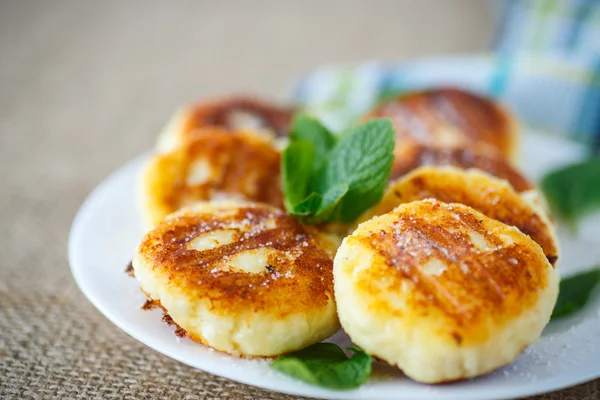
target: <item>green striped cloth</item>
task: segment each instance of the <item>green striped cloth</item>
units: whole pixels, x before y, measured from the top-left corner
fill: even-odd
[[[500,52],[545,54],[549,52],[569,55],[574,53],[600,56],[600,0],[509,0],[496,2],[498,21],[494,48]]]
[[[532,1],[510,0],[492,3],[497,9],[497,33],[494,46],[497,52],[482,56],[433,59],[396,64],[369,63],[349,68],[325,68],[317,70],[296,83],[293,93],[294,99],[322,119],[334,129],[343,129],[382,99],[403,92],[445,85],[456,86],[493,97],[506,104],[527,124],[539,130],[568,137],[600,148],[600,0],[530,0]]]
[[[493,97],[505,104],[526,124],[538,130],[569,137],[579,141],[595,145],[600,144],[600,58],[579,55],[566,58],[559,56],[508,55],[490,54],[485,56],[444,58],[395,64],[367,63],[356,67],[346,68],[324,68],[315,71],[299,81],[293,91],[294,100],[321,119],[334,130],[341,130],[353,123],[357,118],[383,99],[402,92],[442,86],[455,86]]]

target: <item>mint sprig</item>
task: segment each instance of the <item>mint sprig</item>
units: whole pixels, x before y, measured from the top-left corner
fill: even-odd
[[[573,228],[575,228],[577,221],[586,214],[595,210],[600,209],[600,158],[593,158],[586,161],[553,171],[549,173],[542,179],[541,186],[550,206],[554,212]]]
[[[597,268],[572,276],[562,279],[560,283],[559,294],[558,299],[553,311],[551,318],[552,320],[568,316],[578,311],[584,307],[588,301],[592,293],[600,282],[600,269]]]
[[[372,358],[358,347],[347,347],[355,353],[349,359],[340,347],[332,343],[317,343],[302,350],[281,356],[271,364],[273,368],[305,382],[333,389],[350,389],[362,385],[368,378],[371,373],[372,365]]]
[[[285,149],[282,159],[282,184],[284,191],[286,208],[289,213],[302,219],[304,223],[317,224],[332,221],[348,223],[356,219],[367,209],[378,202],[381,198],[388,181],[393,160],[394,132],[391,121],[383,119],[376,119],[355,127],[344,133],[338,139],[317,121],[304,115],[295,118],[292,126],[289,146]]]
[[[308,142],[312,145],[314,153],[314,170],[316,171],[324,165],[327,159],[327,154],[337,142],[337,138],[325,127],[317,120],[304,114],[297,114],[292,122],[290,133],[290,138],[293,144],[299,141],[304,141]]]
[[[285,196],[284,201],[286,209],[291,210],[296,209],[302,202],[306,202],[307,198],[306,194],[310,188],[309,186],[314,173],[313,168],[315,156],[315,150],[313,144],[307,141],[300,140],[293,141],[288,145],[284,151],[281,159],[282,181],[282,185]]]

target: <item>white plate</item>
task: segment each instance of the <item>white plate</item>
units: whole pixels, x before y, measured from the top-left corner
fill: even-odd
[[[178,339],[171,328],[161,322],[161,312],[140,310],[146,298],[140,291],[136,280],[126,275],[124,271],[141,237],[140,222],[136,211],[134,195],[137,175],[146,157],[139,157],[118,170],[97,188],[84,203],[74,221],[69,240],[69,257],[73,274],[81,290],[104,315],[130,335],[159,352],[194,367],[237,381],[271,390],[305,396],[342,399],[494,399],[519,397],[562,388],[600,376],[600,301],[595,301],[576,316],[553,323],[546,328],[541,340],[532,346],[512,364],[489,375],[472,380],[447,385],[429,386],[416,383],[406,378],[397,370],[377,364],[373,377],[362,387],[349,391],[332,391],[302,383],[272,370],[266,361],[239,359],[211,350],[188,339]],[[579,145],[556,138],[550,138],[530,133],[524,137],[521,166],[531,178],[538,179],[547,169],[581,158],[583,150]],[[578,239],[561,232],[563,255],[561,263],[562,274],[567,275],[598,264],[600,260],[600,224],[584,223]],[[333,341],[345,341],[344,335],[338,335]],[[584,238],[595,238],[595,242]]]

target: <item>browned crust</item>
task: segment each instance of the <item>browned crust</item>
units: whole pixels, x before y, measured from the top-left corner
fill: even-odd
[[[166,285],[177,287],[188,299],[208,299],[212,313],[231,316],[244,314],[250,310],[254,312],[266,311],[275,318],[284,318],[289,315],[308,312],[327,305],[333,297],[332,259],[321,246],[316,237],[302,226],[292,217],[277,209],[265,206],[254,205],[236,209],[235,214],[220,218],[215,214],[188,212],[163,222],[145,236],[138,251],[155,274],[167,279]],[[226,265],[226,260],[241,252],[268,246],[276,251],[267,258],[268,268],[259,273],[248,273],[222,268],[214,268],[220,265]],[[199,234],[225,228],[231,229],[232,223],[240,223],[247,221],[252,228],[247,232],[238,231],[235,242],[212,249],[201,251],[190,249],[186,245]],[[270,229],[264,225],[269,220],[275,221],[275,227]]]
[[[150,298],[146,292],[142,289],[140,290],[149,297],[141,307],[141,309],[147,311],[159,308],[162,310],[163,314],[161,321],[165,322],[169,326],[174,327],[174,333],[177,337],[182,338],[188,336],[187,332],[176,323],[168,313],[166,309],[161,304],[160,300],[154,300]]]
[[[278,136],[287,136],[294,109],[281,106],[246,96],[237,96],[213,101],[200,103],[194,106],[189,118],[186,122],[183,130],[184,138],[188,138],[196,129],[211,126],[227,128],[232,128],[231,121],[232,114],[236,112],[243,112],[248,113],[258,118],[262,121],[264,127],[270,129]]]
[[[160,212],[159,220],[186,205],[195,201],[212,199],[216,194],[226,194],[283,208],[283,196],[280,183],[280,153],[272,145],[256,135],[248,132],[232,132],[219,128],[207,128],[180,148],[170,153],[156,156],[146,173],[148,195],[151,201]],[[193,162],[200,159],[204,160],[216,171],[207,182],[189,185],[186,180]]]
[[[439,88],[418,92],[404,94],[392,100],[379,105],[364,118],[385,117],[392,119],[396,133],[399,151],[406,142],[418,142],[432,144],[439,144],[440,133],[450,128],[456,135],[455,142],[462,142],[466,144],[484,142],[493,146],[506,156],[511,156],[514,150],[515,134],[515,124],[510,115],[501,107],[492,100],[457,88]]]
[[[414,295],[406,298],[408,308],[415,315],[440,315],[444,320],[444,329],[458,345],[486,340],[493,333],[488,330],[484,321],[492,318],[497,326],[519,315],[538,301],[539,291],[548,285],[547,270],[548,263],[539,248],[522,234],[515,231],[523,240],[509,245],[504,244],[495,230],[507,227],[465,206],[458,204],[445,204],[434,201],[418,201],[406,205],[386,215],[384,224],[375,219],[368,223],[375,225],[370,231],[349,237],[348,242],[356,241],[380,255],[382,262],[375,263],[357,279],[360,290],[372,294],[376,299],[381,289],[376,282],[389,282],[391,291],[402,291],[402,281],[412,283]],[[424,273],[420,267],[432,259],[441,259],[448,268],[439,276]],[[472,229],[499,250],[484,252],[474,246],[468,232]],[[394,313],[400,312],[384,301],[376,305]]]
[[[130,261],[127,266],[125,270],[125,272],[128,276],[133,277],[135,277],[135,272],[134,270],[132,261]]]
[[[168,313],[164,312],[161,320],[167,324],[169,326],[173,326],[174,328],[174,333],[177,337],[182,338],[186,337],[188,335],[186,331],[177,324]]]
[[[141,309],[146,311],[155,309],[156,308],[161,306],[160,301],[156,300],[151,300],[153,299],[148,298],[144,304],[142,305]]]
[[[510,226],[514,226],[530,237],[541,246],[549,262],[554,265],[558,258],[558,249],[557,244],[548,224],[520,195],[507,186],[498,184],[482,185],[476,181],[470,181],[465,173],[459,173],[451,172],[449,176],[447,171],[432,168],[416,171],[412,175],[407,176],[404,181],[400,181],[394,188],[393,196],[397,199],[397,203],[387,200],[381,203],[376,213],[380,215],[391,210],[395,205],[429,198],[433,198],[446,203],[460,203],[471,207],[487,216]],[[469,186],[469,182],[473,182],[474,187]],[[482,175],[479,179],[486,179]]]
[[[453,166],[464,169],[477,168],[501,179],[507,180],[516,191],[521,192],[533,189],[534,185],[517,170],[498,152],[494,148],[487,146],[475,145],[467,147],[443,147],[421,144],[415,144],[408,147],[401,157],[395,157],[389,181],[394,181],[418,167],[427,165],[438,166]]]

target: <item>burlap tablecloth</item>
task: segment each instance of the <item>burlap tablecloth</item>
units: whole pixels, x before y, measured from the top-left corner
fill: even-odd
[[[57,2],[13,0],[0,3],[0,398],[80,398],[284,399],[293,397],[263,391],[204,373],[170,359],[150,349],[123,333],[90,305],[73,282],[66,257],[68,231],[75,212],[90,190],[114,169],[151,146],[160,127],[179,104],[203,96],[242,90],[266,95],[279,95],[293,78],[321,64],[347,63],[370,59],[394,60],[440,53],[473,52],[484,48],[490,36],[491,17],[486,3],[475,1],[418,2],[384,1],[316,1],[156,2]],[[538,398],[543,399],[599,399],[599,381]]]

